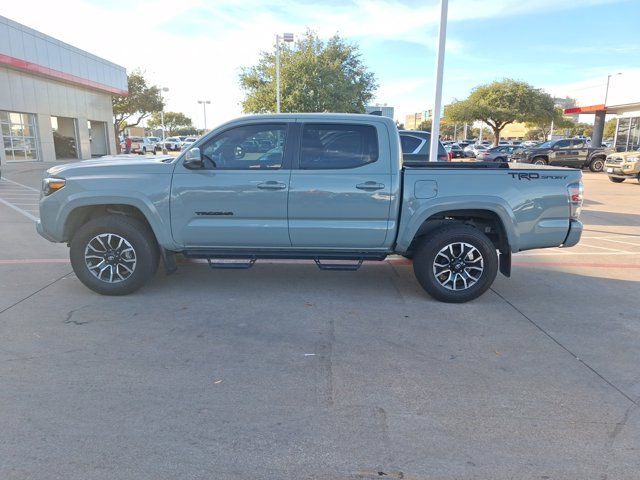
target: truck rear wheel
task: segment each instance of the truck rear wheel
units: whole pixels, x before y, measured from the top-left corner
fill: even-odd
[[[70,253],[71,264],[76,275],[83,284],[95,292],[105,295],[126,295],[139,289],[152,278],[157,269],[159,261],[159,249],[153,234],[146,225],[136,219],[122,215],[106,215],[89,221],[76,231],[71,242]]]
[[[548,163],[546,159],[542,157],[537,157],[533,159],[532,164],[537,165],[547,165]]]
[[[418,247],[413,260],[414,272],[418,281],[427,293],[437,300],[450,303],[462,303],[475,299],[484,293],[492,284],[497,274],[498,268],[498,257],[495,247],[488,237],[474,227],[458,224],[441,228],[425,238]]]

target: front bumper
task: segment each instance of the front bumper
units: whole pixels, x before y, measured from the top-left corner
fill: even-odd
[[[568,234],[563,243],[561,247],[571,247],[576,245],[580,240],[583,229],[583,224],[578,220],[571,220],[569,226]]]
[[[40,220],[39,219],[36,223],[36,230],[38,234],[47,240],[51,242],[58,242],[54,238],[50,236],[46,233]]]
[[[605,164],[604,171],[610,176],[618,178],[636,178],[639,173],[635,167],[635,165],[629,165],[629,166],[618,164]]]

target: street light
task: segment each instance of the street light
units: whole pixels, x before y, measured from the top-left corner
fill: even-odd
[[[606,87],[604,105],[606,110],[607,98],[608,100],[608,95],[610,80],[612,76],[617,76],[622,74],[622,72],[617,72],[619,73],[611,74],[607,75],[607,80]]]
[[[203,105],[204,121],[204,130],[206,134],[207,126],[206,109],[206,105],[212,103],[208,100],[197,100],[198,104],[202,104]]]
[[[290,43],[294,41],[294,37],[293,33],[285,33],[281,36],[276,33],[276,93],[277,113],[281,113],[281,103],[280,80],[280,40]]]
[[[167,153],[165,142],[165,134],[164,113],[164,102],[162,92],[167,92],[170,90],[166,87],[160,87],[160,95],[161,101],[163,104],[161,111],[161,119],[162,141],[162,150],[163,154]]]

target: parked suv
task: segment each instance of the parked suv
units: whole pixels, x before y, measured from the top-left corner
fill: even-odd
[[[405,164],[428,162],[431,137],[430,132],[422,131],[409,131],[399,130],[402,151]],[[438,156],[437,161],[449,161],[449,155],[442,143],[443,142],[439,142],[438,149]]]
[[[181,149],[182,141],[179,137],[169,137],[165,139],[165,148],[168,150],[174,151],[178,151]]]
[[[606,155],[613,150],[593,147],[588,146],[588,139],[582,138],[574,138],[572,139],[563,139],[548,141],[538,146],[520,151],[513,154],[511,158],[512,162],[525,163],[529,163],[537,165],[548,165],[572,167],[581,169],[587,167],[594,172],[603,172]]]
[[[616,183],[620,183],[627,179],[631,179],[635,178],[640,184],[640,151],[629,151],[610,154],[606,157],[605,168],[610,181]]]

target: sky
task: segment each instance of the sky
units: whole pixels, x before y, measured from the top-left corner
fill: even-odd
[[[136,0],[21,0],[17,2],[3,2],[0,14],[132,70],[140,68],[151,82],[169,89],[166,95],[167,111],[180,111],[190,116],[198,127],[204,127],[203,111],[197,100],[210,100],[207,110],[208,128],[243,114],[240,103],[244,96],[238,84],[239,69],[256,64],[261,51],[274,49],[275,33],[291,32],[299,35],[309,27],[325,39],[336,33],[359,46],[363,61],[376,76],[379,86],[374,102],[395,107],[396,116],[402,123],[406,114],[428,109],[433,103],[434,76],[439,17],[439,0],[182,0],[140,1]],[[444,73],[443,102],[465,98],[475,86],[504,78],[523,80],[554,95],[576,97],[582,105],[603,103],[608,74],[623,73],[611,78],[611,88],[630,84],[632,89],[636,83],[622,80],[640,74],[640,42],[637,35],[640,16],[640,0],[450,0]]]

